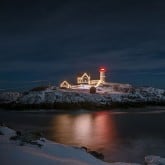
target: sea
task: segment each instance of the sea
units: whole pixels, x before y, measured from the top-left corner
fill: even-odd
[[[151,107],[135,108],[121,109],[123,108],[114,109],[92,110],[83,109],[71,110],[45,110],[47,109],[21,111],[16,109],[17,110],[6,110],[0,109],[0,123],[5,123],[9,127],[19,131],[40,131],[46,138],[55,142],[60,143],[71,146],[86,147],[90,150],[94,150],[103,154],[106,162],[126,162],[143,163],[145,155],[157,155],[165,157],[165,107]]]

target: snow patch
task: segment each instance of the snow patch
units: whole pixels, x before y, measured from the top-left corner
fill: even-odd
[[[165,158],[161,158],[160,156],[148,155],[150,156],[146,156],[145,159],[145,163],[148,165],[165,165]]]
[[[14,130],[7,127],[1,126],[0,127],[0,132],[4,135],[8,136],[12,136],[16,135],[16,131],[14,131]]]
[[[9,137],[15,135],[15,131],[7,127],[0,126],[0,131],[5,135],[0,135],[0,159],[2,164],[5,165],[19,164],[30,165],[28,164],[34,165],[38,164],[43,165],[48,165],[46,164],[52,165],[56,164],[61,165],[140,165],[136,163],[130,163],[118,162],[110,163],[104,162],[96,158],[89,154],[84,150],[77,147],[71,147],[53,142],[46,139],[39,140],[37,141],[42,142],[43,146],[44,147],[40,148],[36,146],[27,144],[21,147],[17,141],[9,140]],[[145,164],[148,165],[165,165],[165,158],[162,158],[159,156],[150,155],[145,157]]]

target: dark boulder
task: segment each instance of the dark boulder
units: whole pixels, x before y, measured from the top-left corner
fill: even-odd
[[[104,155],[103,154],[96,151],[91,151],[87,152],[89,153],[98,159],[103,160],[104,160]]]
[[[91,87],[90,90],[90,91],[91,94],[95,94],[96,92],[96,88],[95,87]]]

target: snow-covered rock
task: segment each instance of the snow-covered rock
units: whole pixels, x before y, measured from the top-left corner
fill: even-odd
[[[24,95],[20,98],[18,98],[20,99],[16,101],[19,103],[28,104],[39,104],[44,102],[45,100],[45,93],[47,93],[47,91],[30,91],[32,92],[27,92],[29,93]]]
[[[43,146],[44,147],[40,148],[34,145],[28,144],[23,145],[25,146],[20,146],[18,142],[18,141],[9,140],[10,136],[14,135],[15,131],[10,129],[6,127],[0,127],[0,132],[3,132],[4,135],[0,135],[0,163],[4,165],[10,165],[14,164],[17,165],[21,164],[28,165],[34,165],[38,164],[43,165],[48,165],[46,164],[52,165],[56,164],[61,165],[104,165],[108,164],[102,161],[98,159],[97,159],[91,155],[80,149],[78,149],[64,145],[52,142],[53,141],[46,140],[43,142]]]
[[[9,137],[12,136],[16,135],[16,131],[7,127],[3,126],[0,126],[0,131],[2,135],[9,136]]]
[[[21,164],[28,165],[37,165],[35,164],[45,165],[49,164],[50,165],[58,164],[59,165],[141,165],[137,163],[112,162],[114,163],[112,163],[104,162],[94,157],[81,148],[68,146],[50,141],[46,139],[42,140],[37,140],[37,142],[42,143],[43,146],[40,148],[35,145],[29,144],[28,143],[22,146],[18,143],[17,139],[16,141],[10,140],[10,137],[14,135],[16,131],[11,129],[7,127],[0,126],[0,132],[4,134],[0,136],[0,163],[4,165],[10,165],[14,164],[17,165]],[[160,156],[149,155],[151,156],[146,156],[144,161],[146,165],[165,165],[165,158],[161,158]]]
[[[148,165],[165,165],[165,158],[161,158],[160,156],[148,155],[150,156],[146,156],[145,159],[145,163]]]
[[[128,163],[110,163],[104,162],[98,159],[97,159],[85,151],[79,148],[75,147],[71,147],[53,142],[46,139],[44,139],[44,141],[40,141],[40,143],[42,142],[43,146],[40,148],[34,145],[28,144],[26,144],[22,146],[19,145],[18,141],[9,140],[9,136],[5,136],[10,134],[12,136],[15,131],[10,129],[6,127],[0,127],[0,131],[4,133],[4,135],[0,135],[0,160],[1,164],[6,165],[10,165],[14,164],[17,165],[21,164],[28,165],[34,165],[38,164],[43,165],[48,165],[46,164],[52,165],[56,164],[61,165],[128,165]]]
[[[23,95],[21,93],[17,92],[1,92],[0,95],[0,103],[8,103],[15,102],[15,101],[19,99],[17,98],[19,98]]]
[[[18,103],[25,104],[32,104],[49,103],[51,104],[56,103],[68,103],[72,104],[81,103],[91,103],[98,105],[96,104],[103,105],[104,105],[110,100],[108,99],[102,95],[98,94],[82,93],[71,91],[58,90],[56,91],[49,91],[35,92],[31,92],[28,94],[21,97],[18,101]]]
[[[117,104],[142,103],[154,103],[165,104],[165,90],[163,89],[158,89],[150,87],[145,87],[135,88],[129,85],[124,85],[118,84],[114,86],[119,86],[115,92],[114,87],[112,91],[112,83],[110,87],[110,85],[99,86],[99,93],[94,94],[90,94],[88,90],[84,90],[66,89],[67,90],[55,88],[55,90],[50,88],[42,91],[30,91],[26,93],[20,94],[22,93],[16,93],[10,92],[0,93],[0,104],[4,104],[13,103],[16,105],[22,104],[20,105],[40,105],[45,104],[49,105],[62,104],[68,104],[76,106],[77,105],[80,107],[86,105],[92,105],[98,107],[105,106],[109,106],[113,105],[114,102],[116,106]]]

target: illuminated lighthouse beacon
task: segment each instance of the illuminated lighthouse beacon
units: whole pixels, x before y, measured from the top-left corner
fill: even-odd
[[[100,74],[100,83],[104,83],[105,81],[105,72],[106,72],[105,68],[101,67],[99,70]]]

